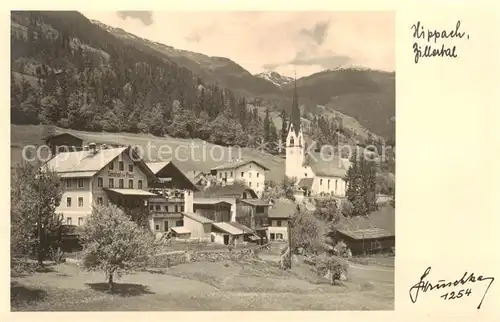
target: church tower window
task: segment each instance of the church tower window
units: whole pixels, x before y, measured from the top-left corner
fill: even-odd
[[[293,146],[294,144],[294,139],[292,138],[290,138],[290,145]]]

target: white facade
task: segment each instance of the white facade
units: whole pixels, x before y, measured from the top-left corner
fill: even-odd
[[[304,140],[301,126],[299,130],[297,135],[294,129],[293,124],[291,124],[289,130],[286,140],[286,164],[285,175],[290,178],[295,178],[298,180],[302,178],[304,170],[303,168],[304,156]]]
[[[253,162],[250,162],[233,168],[216,169],[216,178],[218,182],[224,182],[227,184],[232,184],[238,181],[243,183],[256,192],[259,197],[264,190],[265,184],[265,169],[259,165]]]
[[[297,135],[293,129],[293,124],[291,124],[286,143],[286,165],[285,174],[287,177],[296,179],[296,183],[305,178],[312,178],[313,182],[311,188],[311,195],[318,195],[324,193],[333,194],[339,197],[344,197],[346,192],[346,184],[342,177],[330,176],[320,176],[315,173],[311,166],[304,166],[305,154],[305,149],[302,128],[302,126]]]
[[[146,175],[139,169],[134,164],[127,154],[124,153],[117,157],[109,164],[104,167],[92,177],[82,178],[62,178],[63,192],[60,205],[56,208],[56,213],[60,213],[64,216],[63,223],[70,225],[82,225],[87,217],[92,213],[92,205],[108,205],[107,192],[102,188],[125,188],[146,189],[148,182]]]
[[[282,219],[269,219],[269,224],[268,228],[267,233],[268,240],[273,241],[278,241],[282,240],[284,241],[288,240],[288,219],[284,218]]]

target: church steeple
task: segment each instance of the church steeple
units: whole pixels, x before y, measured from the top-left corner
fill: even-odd
[[[293,125],[293,129],[296,135],[298,135],[300,128],[301,121],[300,120],[300,112],[298,104],[298,100],[296,84],[296,75],[294,75],[294,87],[293,94],[292,107],[291,114],[290,125]]]

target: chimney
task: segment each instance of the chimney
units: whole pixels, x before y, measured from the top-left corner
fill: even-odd
[[[89,143],[89,150],[91,154],[95,154],[97,152],[96,149],[96,144],[94,143]]]

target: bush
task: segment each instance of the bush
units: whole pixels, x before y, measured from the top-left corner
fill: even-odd
[[[342,201],[341,206],[341,211],[343,215],[347,217],[351,217],[353,212],[353,206],[351,202],[348,200],[346,199]]]
[[[330,275],[331,283],[335,285],[337,281],[341,280],[343,274],[347,278],[348,267],[348,263],[344,260],[338,257],[334,256],[329,256],[323,255],[315,258],[314,261],[316,270],[318,274],[324,276],[328,274]]]

